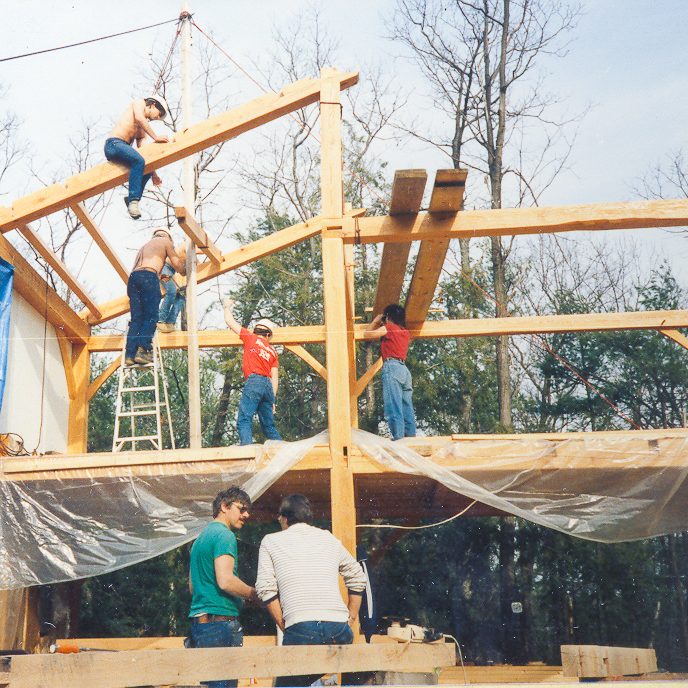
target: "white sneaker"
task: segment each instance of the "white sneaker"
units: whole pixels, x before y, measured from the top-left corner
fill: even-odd
[[[128,203],[128,213],[132,219],[140,219],[141,215],[139,207],[139,200],[133,200]]]

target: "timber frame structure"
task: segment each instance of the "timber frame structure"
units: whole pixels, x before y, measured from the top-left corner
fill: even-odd
[[[466,170],[440,170],[436,176],[427,212],[420,212],[427,176],[424,170],[406,170],[395,173],[388,216],[365,217],[365,209],[344,210],[340,93],[358,82],[358,75],[325,68],[317,79],[305,79],[184,130],[171,143],[143,146],[147,173],[311,104],[319,103],[321,127],[321,212],[318,216],[223,254],[193,217],[193,208],[175,208],[180,227],[207,257],[196,269],[200,283],[318,235],[322,240],[324,325],[280,328],[272,339],[310,364],[327,382],[329,445],[317,447],[258,502],[258,514],[273,515],[275,500],[289,489],[314,490],[316,508],[331,515],[333,532],[351,551],[355,551],[357,517],[410,515],[397,496],[412,484],[425,511],[414,516],[447,516],[470,501],[431,481],[393,473],[380,480],[385,470],[352,445],[352,429],[358,425],[357,400],[382,366],[380,359],[359,378],[356,369],[356,343],[364,339],[364,326],[354,322],[354,243],[384,242],[374,311],[400,299],[412,241],[421,242],[405,302],[409,326],[415,338],[516,335],[520,334],[633,329],[653,329],[688,349],[688,339],[678,329],[688,327],[688,311],[634,312],[426,321],[451,238],[463,237],[506,236],[555,232],[688,226],[688,200],[665,200],[540,208],[462,211]],[[255,459],[254,448],[237,446],[155,452],[86,453],[89,401],[120,364],[119,357],[97,378],[90,381],[90,354],[121,350],[122,336],[92,335],[91,328],[128,312],[127,296],[97,304],[31,228],[29,222],[70,207],[125,284],[128,272],[81,202],[125,182],[128,170],[107,162],[22,198],[9,207],[0,208],[0,233],[19,231],[85,305],[79,314],[54,292],[5,237],[0,235],[0,256],[15,266],[14,288],[57,329],[70,398],[67,455],[2,459],[3,481],[50,477],[76,478],[86,470],[91,475],[110,475],[125,467],[132,469],[193,462],[237,462]],[[239,338],[228,330],[198,332],[199,347],[240,346]],[[686,430],[610,432],[644,445],[668,434],[687,436]],[[158,335],[162,348],[186,347],[186,332]],[[326,363],[318,361],[303,345],[325,344]],[[418,438],[409,444],[426,453],[439,438]],[[489,456],[468,464],[469,471],[490,471]],[[587,433],[545,436],[553,440],[575,440]],[[511,440],[520,436],[504,435],[489,438]],[[470,441],[477,438],[454,436],[453,441]],[[480,504],[471,513],[481,514]]]

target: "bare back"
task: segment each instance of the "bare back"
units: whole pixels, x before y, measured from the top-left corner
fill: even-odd
[[[173,264],[179,260],[174,248],[173,243],[168,239],[164,237],[155,237],[141,247],[137,255],[133,270],[147,269],[156,272],[159,276],[166,259],[170,259]]]
[[[129,144],[133,144],[134,140],[141,141],[145,138],[146,133],[143,127],[136,120],[134,112],[134,105],[135,101],[132,101],[117,122],[111,131],[109,137],[122,139]]]

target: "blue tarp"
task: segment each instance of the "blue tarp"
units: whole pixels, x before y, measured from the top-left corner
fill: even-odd
[[[14,268],[11,264],[0,258],[0,409],[1,411],[4,395],[4,391],[7,373],[7,365],[9,342],[10,318],[12,295],[12,287]]]

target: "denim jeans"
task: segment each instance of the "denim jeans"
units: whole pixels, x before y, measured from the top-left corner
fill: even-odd
[[[161,302],[158,315],[158,322],[168,323],[174,325],[176,322],[185,304],[185,297],[180,292],[174,280],[170,278],[162,283],[165,290],[165,295]],[[162,273],[165,274],[164,268]]]
[[[282,644],[286,646],[291,645],[336,645],[351,644],[353,640],[353,631],[347,622],[316,621],[307,621],[294,624],[285,629]],[[309,686],[321,676],[318,674],[314,675],[284,676],[276,678],[275,687],[298,686]]]
[[[130,169],[127,203],[133,200],[140,200],[143,194],[143,190],[150,179],[152,175],[150,174],[144,175],[145,160],[139,152],[123,140],[118,138],[108,138],[105,143],[104,149],[104,153],[107,160],[116,163],[123,164]]]
[[[192,647],[199,648],[230,647],[241,647],[243,643],[243,630],[239,621],[219,621],[202,624],[192,623],[191,630]],[[205,681],[200,683],[211,688],[233,688],[237,686],[238,680],[232,680]]]
[[[237,428],[241,445],[253,444],[252,421],[253,415],[257,412],[261,427],[267,439],[282,440],[274,422],[273,407],[275,400],[271,379],[257,374],[251,374],[245,381],[239,405],[237,419]]]
[[[138,270],[132,272],[128,278],[127,291],[130,303],[130,316],[131,316],[127,338],[125,354],[126,358],[133,358],[139,346],[149,352],[152,348],[152,340],[156,327],[159,303],[161,298],[158,274],[147,270]]]
[[[416,433],[416,425],[412,397],[412,378],[410,372],[403,362],[392,359],[388,359],[383,363],[382,377],[384,414],[394,441],[406,437],[414,437]]]

